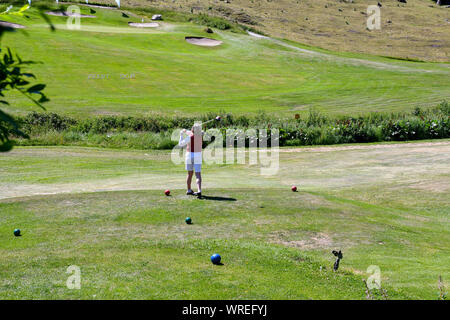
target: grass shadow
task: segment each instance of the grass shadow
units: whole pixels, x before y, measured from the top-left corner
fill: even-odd
[[[211,196],[207,196],[203,195],[202,194],[201,199],[207,200],[220,201],[238,201],[234,198],[227,197]]]

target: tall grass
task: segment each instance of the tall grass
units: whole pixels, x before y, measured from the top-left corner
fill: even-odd
[[[450,105],[446,100],[438,105],[429,109],[416,108],[412,113],[373,113],[358,117],[329,117],[312,110],[307,115],[294,117],[289,119],[271,116],[261,112],[252,117],[241,115],[225,114],[220,122],[210,122],[206,125],[206,129],[215,127],[221,130],[224,136],[227,129],[234,128],[246,129],[251,128],[267,129],[278,128],[280,133],[279,146],[326,145],[334,144],[374,142],[450,138]],[[18,139],[18,145],[74,145],[148,149],[171,149],[177,141],[171,141],[171,132],[177,128],[190,128],[195,121],[204,121],[215,118],[216,114],[209,113],[198,117],[171,117],[163,116],[141,117],[105,116],[83,119],[78,119],[54,113],[41,113],[33,112],[18,119],[23,131],[29,135],[31,139]]]

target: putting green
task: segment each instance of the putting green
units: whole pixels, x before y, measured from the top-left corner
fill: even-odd
[[[9,20],[27,26],[28,37],[19,32],[5,34],[2,47],[11,47],[24,58],[44,62],[33,66],[31,70],[47,86],[46,91],[51,100],[47,105],[48,110],[83,117],[98,114],[138,115],[159,113],[178,114],[214,112],[253,113],[262,110],[280,115],[305,112],[311,107],[327,113],[356,114],[374,111],[392,111],[409,110],[417,106],[429,106],[450,97],[450,72],[448,64],[410,62],[355,54],[342,54],[311,48],[305,48],[296,43],[256,37],[214,29],[214,34],[205,33],[204,26],[165,19],[158,28],[134,28],[128,26],[128,22],[142,22],[139,14],[124,18],[119,10],[96,9],[96,18],[81,18],[81,29],[72,31],[66,26],[67,17],[50,17],[58,30],[52,33],[31,8],[28,13],[30,18],[4,16]],[[8,112],[23,113],[36,108],[19,95],[10,94]],[[196,47],[185,41],[185,36],[206,37],[223,42],[219,47]],[[89,7],[81,6],[81,14],[89,14]]]

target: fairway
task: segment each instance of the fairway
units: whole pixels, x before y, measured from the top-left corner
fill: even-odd
[[[434,299],[438,298],[437,279],[441,274],[447,286],[450,277],[448,204],[450,165],[450,141],[362,145],[285,149],[280,149],[280,170],[278,176],[262,177],[258,167],[247,165],[207,165],[204,169],[204,199],[199,200],[185,195],[183,167],[172,164],[168,151],[125,151],[89,148],[51,147],[18,148],[0,157],[0,206],[2,213],[0,220],[0,294],[1,298],[176,299],[365,299],[363,279],[368,277],[367,268],[372,264],[380,267],[383,287],[391,299]],[[82,275],[82,290],[68,290],[65,285],[66,268],[71,265],[80,266]],[[344,256],[338,273],[331,271],[334,260],[331,250],[342,249]],[[216,252],[221,253],[223,266],[213,266],[208,257]],[[14,228],[22,229],[22,237],[13,237]],[[290,192],[290,185],[298,185],[299,192]],[[165,197],[163,191],[170,188],[173,196]],[[185,224],[184,219],[189,216],[193,221],[192,225]]]
[[[140,22],[145,15],[128,11],[130,18],[124,18],[119,10],[96,9],[96,18],[82,18],[80,30],[69,30],[66,24],[67,17],[49,16],[57,30],[51,33],[48,27],[32,8],[28,10],[29,17],[4,16],[5,20],[25,25],[27,36],[20,31],[3,36],[3,45],[17,51],[23,58],[43,62],[33,66],[33,71],[43,83],[47,84],[46,93],[52,100],[45,107],[50,111],[85,117],[95,115],[109,115],[200,114],[225,110],[237,114],[255,113],[261,110],[283,116],[306,112],[311,108],[330,114],[356,115],[376,111],[409,111],[418,106],[430,106],[450,97],[450,71],[448,63],[432,63],[404,61],[360,54],[327,51],[277,39],[254,37],[243,32],[239,33],[215,29],[213,34],[205,33],[204,26],[169,19],[162,21],[158,28],[134,28],[128,26],[128,22]],[[20,94],[7,94],[12,104],[5,109],[15,114],[22,114],[34,110],[34,106]],[[185,37],[207,37],[222,41],[221,45],[213,47],[196,46],[185,41]],[[81,6],[81,14],[89,14],[89,7]]]

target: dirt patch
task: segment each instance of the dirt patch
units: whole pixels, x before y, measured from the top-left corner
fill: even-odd
[[[419,182],[415,184],[410,185],[409,188],[414,189],[422,190],[424,191],[436,193],[446,193],[450,190],[450,185],[445,180],[443,181],[437,181]]]
[[[331,37],[331,35],[330,34],[318,33],[313,34],[316,36],[327,37]]]
[[[329,248],[334,244],[331,238],[328,234],[322,233],[316,233],[310,234],[310,236],[305,239],[301,240],[287,240],[286,237],[290,235],[283,232],[279,232],[274,234],[273,233],[271,241],[272,242],[280,244],[290,247],[300,248],[304,250],[319,249],[324,249]]]
[[[152,23],[136,23],[130,22],[127,24],[131,27],[144,28],[154,28],[159,27],[159,24],[154,22]]]
[[[205,46],[209,47],[218,46],[222,44],[222,41],[217,40],[208,38],[200,37],[185,37],[185,40],[189,43],[200,46]]]
[[[18,24],[4,21],[0,21],[0,26],[3,27],[15,29],[19,29],[26,28],[25,26]]]
[[[251,16],[244,12],[240,12],[233,15],[234,20],[238,21],[237,22],[246,24],[251,25],[257,25],[257,23]]]
[[[52,16],[66,16],[66,17],[70,16],[84,18],[96,18],[96,16],[92,15],[78,14],[74,14],[66,12],[60,11],[48,11],[44,13]]]
[[[413,143],[378,144],[368,145],[357,145],[341,146],[319,147],[293,148],[281,148],[278,152],[284,152],[288,153],[297,152],[331,152],[335,151],[356,150],[386,149],[395,149],[417,147],[431,147],[446,146],[450,146],[450,141],[443,142],[435,142]]]

